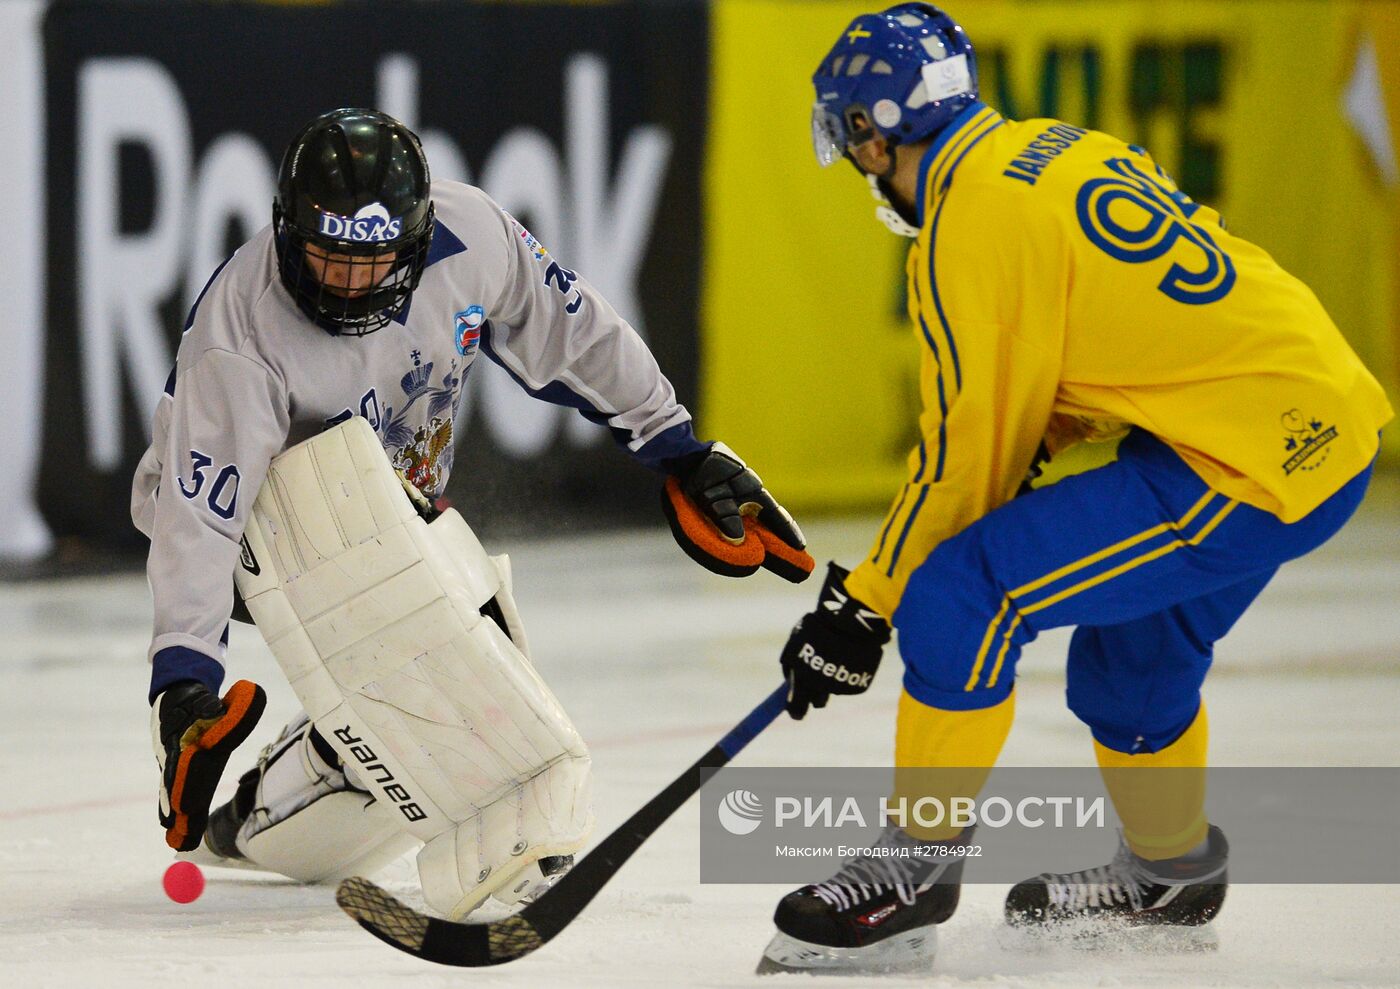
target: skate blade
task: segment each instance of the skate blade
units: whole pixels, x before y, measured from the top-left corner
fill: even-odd
[[[873,944],[857,948],[834,947],[805,942],[780,932],[776,933],[764,951],[756,970],[757,975],[789,973],[832,975],[926,974],[931,971],[937,946],[937,932],[935,927],[929,926],[900,933]]]
[[[996,938],[1002,947],[1013,950],[1035,952],[1058,948],[1068,948],[1084,952],[1151,954],[1165,955],[1209,952],[1219,950],[1219,933],[1209,924],[1200,926],[1108,924],[1101,920],[1084,919],[1056,923],[1042,927],[1025,925],[1003,927]]]

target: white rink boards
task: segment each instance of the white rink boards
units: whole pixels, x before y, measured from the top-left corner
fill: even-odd
[[[166,900],[159,879],[170,859],[155,815],[155,768],[148,741],[145,656],[150,612],[144,577],[134,575],[0,586],[0,770],[6,783],[0,813],[0,981],[8,986],[430,986],[861,985],[864,980],[752,976],[781,887],[698,884],[698,815],[693,802],[659,831],[575,924],[537,954],[504,968],[467,972],[429,966],[372,940],[335,908],[330,887],[303,887],[251,873],[209,869],[205,896],[187,907]],[[764,572],[743,582],[708,575],[679,553],[658,519],[646,533],[487,546],[513,552],[517,589],[536,661],[594,749],[599,834],[609,831],[711,744],[777,682],[777,655],[790,625],[815,599],[817,580],[796,588]],[[1286,567],[1221,647],[1207,688],[1215,765],[1398,765],[1400,754],[1400,488],[1380,483],[1357,520],[1321,552]],[[1216,925],[1221,947],[1204,954],[1146,955],[1058,948],[1030,954],[1003,945],[999,935],[1002,886],[969,886],[958,914],[944,927],[937,965],[921,986],[1214,987],[1400,986],[1400,887],[1235,886]],[[900,666],[892,650],[870,694],[837,699],[799,725],[784,718],[745,751],[737,765],[889,764]],[[1018,717],[1001,762],[1006,765],[1093,765],[1088,733],[1063,706],[1063,653],[1068,634],[1053,632],[1028,649],[1019,669]],[[230,671],[268,687],[268,715],[232,763],[221,797],[294,709],[295,701],[256,632],[235,628]],[[815,556],[855,563],[878,521],[808,523]],[[404,861],[387,873],[394,889],[409,891],[412,868]]]

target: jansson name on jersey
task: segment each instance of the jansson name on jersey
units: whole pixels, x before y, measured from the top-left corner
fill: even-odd
[[[1056,124],[1043,133],[1019,152],[1003,172],[1005,176],[1035,185],[1038,177],[1058,156],[1088,133],[1086,129],[1066,124]]]

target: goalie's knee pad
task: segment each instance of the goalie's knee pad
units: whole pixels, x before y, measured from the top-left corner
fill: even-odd
[[[213,813],[204,844],[209,855],[195,859],[279,873],[301,882],[317,882],[373,873],[418,844],[368,792],[349,778],[335,755],[303,716],[287,726],[277,740],[264,748],[255,766],[242,776],[234,798]]]
[[[569,855],[580,849],[591,827],[591,784],[589,759],[565,756],[557,759],[532,779],[514,785],[472,817],[428,842],[417,856],[424,897],[429,905],[454,921],[466,915],[490,896],[509,905],[534,894],[552,878],[548,860]]]
[[[368,423],[356,417],[282,454],[273,463],[248,525],[239,588],[266,639],[321,734],[401,827],[428,845],[418,859],[428,905],[457,918],[494,892],[509,900],[538,860],[581,849],[592,825],[587,747],[527,657],[505,557],[490,558],[460,515],[450,510],[428,524],[418,517]]]

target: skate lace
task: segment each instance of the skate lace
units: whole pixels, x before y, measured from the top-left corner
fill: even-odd
[[[875,847],[906,851],[906,856],[858,856],[848,861],[830,879],[812,886],[812,891],[825,902],[841,910],[846,910],[879,896],[886,890],[892,890],[904,905],[913,905],[918,892],[911,849],[913,842],[887,830]]]
[[[1145,901],[1145,894],[1158,881],[1141,866],[1126,844],[1120,843],[1119,850],[1113,861],[1106,865],[1067,874],[1046,874],[1046,881],[1049,903],[1054,908],[1066,911],[1079,911],[1090,908],[1110,906],[1127,903],[1135,910],[1141,910]]]

